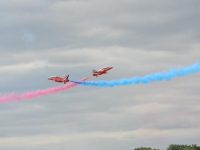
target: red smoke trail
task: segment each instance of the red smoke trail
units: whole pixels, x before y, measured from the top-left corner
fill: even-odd
[[[77,85],[77,83],[69,83],[69,84],[62,86],[55,87],[42,90],[33,91],[31,92],[27,92],[22,94],[12,93],[8,95],[0,97],[0,102],[4,102],[14,100],[14,99],[21,100],[25,98],[30,98],[28,99],[32,98],[42,95],[54,93],[62,90],[65,90]],[[85,81],[92,77],[93,76],[88,76],[90,77],[87,77],[81,80],[81,81]]]

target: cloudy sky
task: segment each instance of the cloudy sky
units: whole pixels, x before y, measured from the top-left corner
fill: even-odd
[[[150,0],[146,1],[136,0],[24,0],[0,0],[0,7],[0,85],[0,94],[4,95],[13,92],[21,93],[63,85],[46,79],[52,75],[64,76],[70,73],[70,79],[78,80],[91,75],[93,69],[97,69],[109,65],[114,67],[108,74],[90,79],[93,81],[118,79],[144,75],[150,73],[164,71],[176,67],[189,65],[200,59],[200,0]],[[152,82],[148,84],[143,84],[112,87],[93,87],[80,85],[67,90],[31,99],[16,100],[3,103],[0,103],[0,149],[11,150],[19,150],[23,149],[30,150],[40,149],[45,150],[132,150],[137,147],[144,146],[155,148],[166,149],[169,144],[195,144],[200,145],[200,102],[199,98],[200,80],[200,73],[195,73],[184,77],[176,77],[169,81]]]

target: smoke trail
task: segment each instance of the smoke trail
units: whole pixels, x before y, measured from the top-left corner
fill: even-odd
[[[197,72],[200,71],[200,61],[197,61],[195,64],[187,66],[188,67],[183,68],[181,67],[177,68],[173,68],[168,71],[164,72],[153,73],[142,76],[141,77],[137,76],[136,76],[132,78],[128,78],[130,79],[124,78],[119,80],[105,81],[98,81],[96,82],[92,81],[84,82],[76,81],[72,81],[70,82],[74,82],[78,84],[88,85],[95,86],[108,86],[112,87],[116,85],[121,85],[136,84],[142,83],[147,84],[150,82],[148,81],[159,81],[164,79],[169,80],[174,77],[177,76],[184,76],[188,74],[189,73]]]
[[[22,94],[12,93],[8,95],[4,96],[1,96],[0,98],[0,102],[4,102],[14,100],[14,99],[21,100],[25,98],[30,98],[28,99],[32,98],[42,95],[54,93],[62,90],[65,90],[77,85],[77,83],[69,83],[69,84],[62,86],[55,87],[42,90],[33,91],[31,92],[27,92]],[[85,81],[93,76],[89,76],[89,77],[83,79],[80,81]]]

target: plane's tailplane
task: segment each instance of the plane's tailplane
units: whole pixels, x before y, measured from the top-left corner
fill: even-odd
[[[93,73],[93,77],[94,76],[98,77],[98,73]]]

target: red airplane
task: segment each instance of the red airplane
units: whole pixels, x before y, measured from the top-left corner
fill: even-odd
[[[52,76],[47,79],[50,80],[54,80],[56,82],[64,82],[65,85],[67,81],[68,82],[69,82],[69,78],[68,80],[69,75],[67,75],[63,78],[59,76]]]
[[[108,66],[106,67],[104,67],[97,71],[95,70],[93,70],[93,76],[94,76],[98,77],[98,75],[106,74],[108,70],[112,69],[114,67]]]

